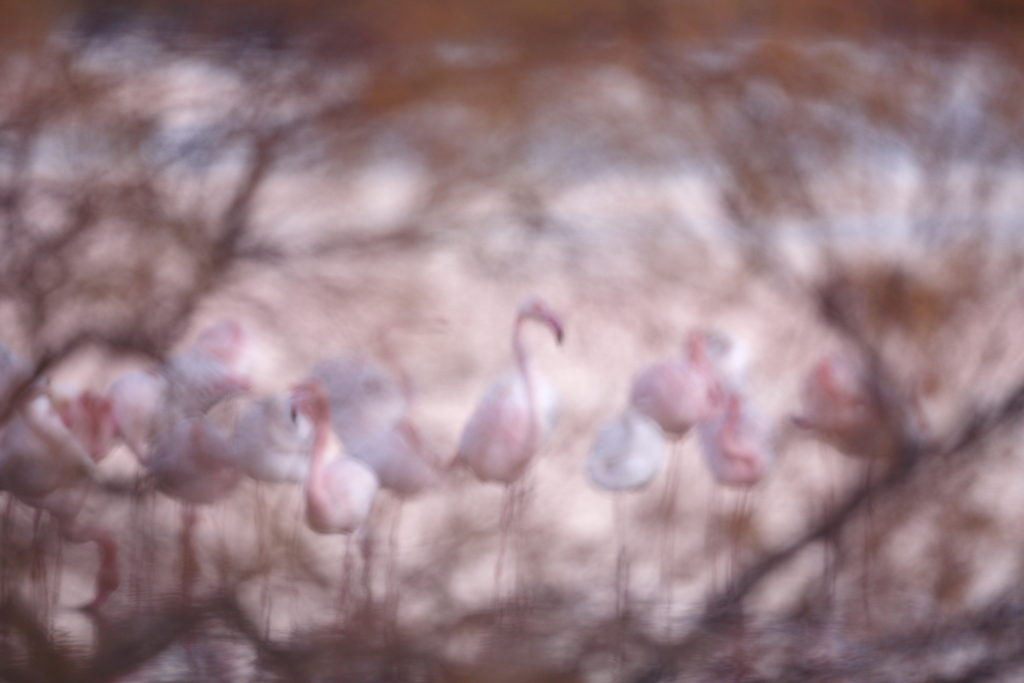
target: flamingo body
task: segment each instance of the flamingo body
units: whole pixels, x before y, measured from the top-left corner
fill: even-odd
[[[310,502],[307,506],[307,521],[311,529],[320,534],[346,534],[356,531],[368,517],[379,485],[376,474],[368,465],[351,457],[341,456],[333,459],[325,465],[321,481],[317,483],[318,492],[311,494]]]
[[[531,373],[531,380],[535,396],[535,405],[531,406],[527,381],[521,373],[513,373],[496,380],[480,401],[467,423],[462,435],[458,449],[458,456],[481,481],[510,483],[519,478],[525,470],[539,445],[553,426],[557,408],[557,395],[551,384],[538,373]]]
[[[167,398],[167,383],[163,377],[153,372],[135,371],[121,376],[111,386],[108,393],[112,403],[113,417],[118,432],[132,451],[141,462],[145,462],[158,425],[158,418],[162,416]]]
[[[347,447],[359,441],[365,440],[393,427],[406,415],[410,402],[401,384],[389,371],[377,364],[356,356],[344,356],[321,362],[314,368],[312,376],[324,384],[331,406],[331,421],[335,432]]]
[[[611,491],[636,490],[643,488],[663,469],[666,459],[666,449],[662,433],[658,425],[648,417],[633,411],[626,411],[620,417],[604,426],[598,433],[586,463],[586,473],[593,484],[599,488]]]
[[[313,425],[308,416],[298,410],[290,398],[273,395],[253,402],[240,420],[233,435],[233,456],[239,467],[249,476],[260,481],[302,483],[308,478],[313,440]]]
[[[656,422],[665,434],[678,438],[685,434],[691,427],[712,414],[720,389],[714,361],[729,347],[714,333],[695,331],[688,335],[685,354],[654,363],[638,373],[633,380],[630,393],[630,405],[634,410]]]
[[[311,529],[320,534],[345,534],[353,532],[361,526],[369,515],[379,484],[376,474],[368,465],[345,454],[341,443],[333,432],[331,424],[331,405],[324,384],[316,379],[296,388],[294,395],[299,410],[306,414],[314,425],[314,441],[309,475],[306,481],[306,519]]]
[[[230,493],[240,481],[241,474],[233,461],[230,441],[206,418],[189,418],[180,420],[159,439],[154,447],[147,466],[159,489],[166,494],[188,503],[199,504],[210,504]]]
[[[429,451],[418,432],[406,419],[398,424],[353,445],[350,450],[352,457],[365,463],[376,473],[381,487],[391,491],[400,498],[413,497],[424,490],[437,486],[442,480],[441,470],[434,455]]]
[[[724,486],[745,488],[753,486],[760,482],[767,473],[774,461],[774,453],[762,423],[749,405],[739,394],[733,393],[727,397],[724,408],[711,417],[701,422],[698,428],[703,454],[710,471],[717,482]]]

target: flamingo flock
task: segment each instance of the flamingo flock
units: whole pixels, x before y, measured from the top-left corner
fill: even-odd
[[[22,504],[51,515],[65,540],[96,545],[99,560],[94,595],[86,608],[99,609],[120,586],[116,534],[84,505],[101,475],[102,461],[120,442],[132,453],[151,488],[180,503],[184,591],[189,592],[197,571],[192,536],[201,510],[227,499],[246,480],[301,485],[307,526],[315,533],[349,535],[364,528],[382,488],[399,502],[442,484],[456,469],[466,470],[479,480],[506,486],[496,584],[508,530],[522,497],[522,482],[555,426],[557,395],[553,385],[530,359],[523,332],[530,323],[546,329],[561,345],[565,326],[557,312],[536,296],[521,303],[512,329],[512,371],[493,381],[470,414],[452,458],[446,460],[424,438],[409,415],[413,400],[411,382],[401,368],[388,369],[364,358],[345,356],[323,360],[288,393],[257,396],[247,367],[252,345],[247,329],[235,320],[224,320],[202,330],[190,347],[156,367],[119,376],[104,393],[57,386],[45,378],[33,384],[28,396],[0,427],[0,489]],[[599,430],[582,470],[598,489],[619,493],[645,489],[666,467],[671,472],[678,454],[669,448],[694,431],[710,474],[720,486],[749,489],[767,477],[775,460],[774,434],[755,409],[736,359],[743,356],[737,345],[706,329],[689,332],[679,355],[646,366],[634,376],[624,410]],[[878,419],[862,367],[851,357],[828,356],[813,368],[805,383],[802,411],[792,424],[852,455],[881,447]],[[26,376],[28,364],[0,345],[0,400]],[[231,430],[217,415],[218,405],[241,401],[242,411]]]

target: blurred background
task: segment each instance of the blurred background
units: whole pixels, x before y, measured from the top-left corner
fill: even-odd
[[[1024,5],[1008,0],[917,0],[905,2],[593,0],[218,1],[0,1],[0,339],[43,372],[96,389],[183,348],[205,323],[230,315],[249,327],[257,344],[256,392],[287,390],[323,358],[354,352],[407,372],[415,390],[414,418],[436,453],[450,461],[462,426],[489,382],[511,364],[511,322],[524,295],[539,294],[566,319],[565,345],[529,334],[534,360],[560,392],[559,421],[529,473],[502,586],[495,586],[503,489],[454,471],[442,486],[402,505],[382,493],[365,535],[315,536],[302,525],[302,487],[246,485],[206,512],[198,532],[199,586],[191,601],[180,596],[175,505],[129,486],[106,486],[90,495],[89,510],[116,532],[124,583],[96,615],[70,609],[87,599],[97,565],[92,548],[63,543],[54,524],[13,500],[4,500],[0,589],[0,681],[329,681],[1014,680],[1023,674],[1024,546],[1015,521],[1024,502],[1024,461],[1016,445],[1024,402],[1021,215],[1024,211]],[[692,326],[715,328],[745,349],[749,397],[772,432],[778,461],[767,479],[745,495],[716,487],[690,435],[674,446],[678,486],[660,477],[643,491],[615,495],[595,489],[582,473],[596,431],[626,405],[632,373],[678,351]],[[821,357],[838,351],[866,358],[875,395],[900,436],[885,458],[853,458],[790,427],[806,374]],[[138,468],[126,450],[101,468],[112,481],[129,482]]]

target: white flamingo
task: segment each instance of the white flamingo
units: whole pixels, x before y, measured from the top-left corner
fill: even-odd
[[[616,608],[619,615],[627,611],[629,584],[629,561],[628,534],[623,517],[621,496],[626,492],[643,490],[664,467],[666,456],[665,441],[660,428],[653,420],[628,408],[619,417],[603,426],[598,433],[586,462],[586,473],[593,485],[600,489],[612,492],[615,497],[615,532],[618,539],[618,552],[615,575]]]

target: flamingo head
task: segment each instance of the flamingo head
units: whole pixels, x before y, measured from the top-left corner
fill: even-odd
[[[234,366],[239,362],[248,344],[248,337],[245,327],[236,320],[228,318],[215,323],[204,329],[192,346],[203,353],[219,360],[229,366]]]
[[[291,394],[291,401],[293,408],[293,419],[298,420],[299,414],[304,415],[316,425],[330,423],[330,404],[327,392],[322,382],[318,380],[309,380],[294,387]]]
[[[518,322],[529,319],[542,323],[550,328],[558,343],[562,343],[564,336],[564,328],[563,323],[559,315],[537,296],[531,296],[524,300],[520,306],[517,318]]]

